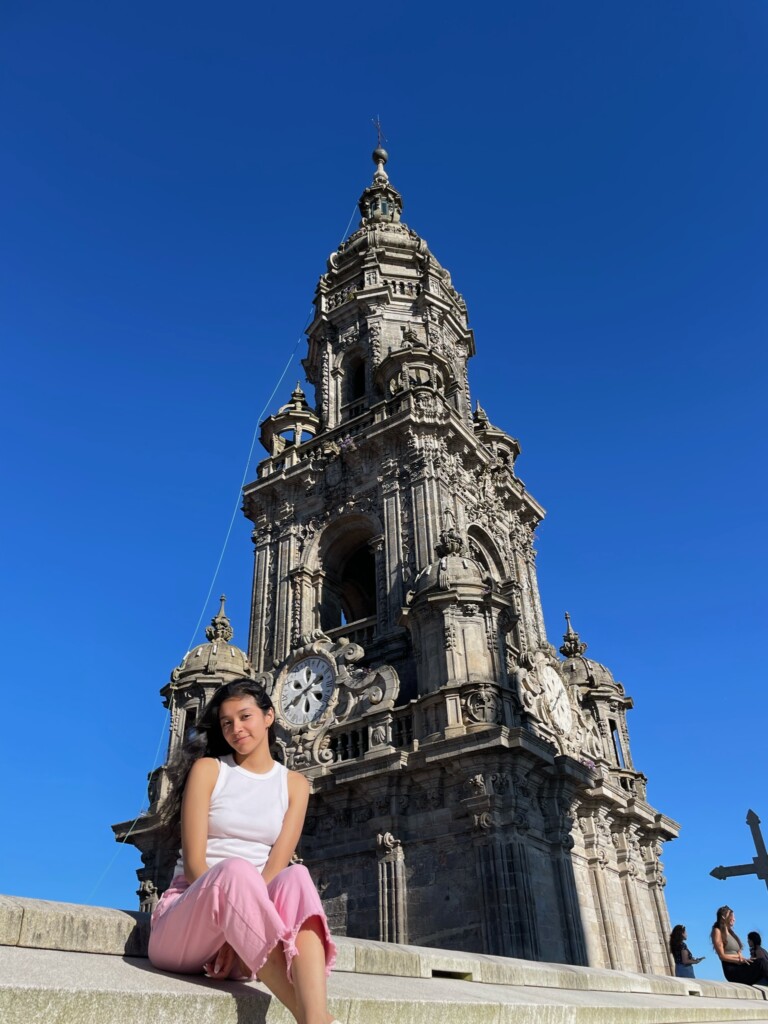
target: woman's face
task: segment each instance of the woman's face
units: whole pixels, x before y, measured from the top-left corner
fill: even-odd
[[[219,713],[220,726],[225,740],[234,751],[245,758],[263,743],[273,719],[273,711],[264,713],[251,695],[226,699],[222,704]]]
[[[727,924],[729,928],[733,927],[735,920],[735,913],[731,910],[727,918]]]

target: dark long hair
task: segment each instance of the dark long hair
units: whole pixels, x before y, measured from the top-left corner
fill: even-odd
[[[675,956],[680,953],[683,945],[683,935],[685,931],[685,926],[679,924],[674,926],[671,933],[669,943],[670,952]]]
[[[179,752],[166,768],[170,786],[170,792],[160,811],[158,831],[163,846],[179,846],[182,799],[188,776],[194,762],[203,757],[220,757],[233,752],[223,735],[219,719],[220,706],[228,699],[251,696],[264,714],[275,709],[269,696],[261,685],[246,677],[242,677],[219,687],[205,707],[195,727],[189,731]],[[274,724],[270,724],[268,731],[268,741],[271,748],[275,742]]]
[[[743,946],[743,944],[738,936],[728,924],[729,917],[733,912],[729,906],[725,905],[717,909],[715,922],[713,925],[711,935],[714,940],[714,932],[718,930],[722,936],[723,948],[725,952],[725,945],[729,932],[738,944],[740,951]]]

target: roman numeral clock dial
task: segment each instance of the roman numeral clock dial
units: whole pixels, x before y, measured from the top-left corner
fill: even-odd
[[[288,727],[301,727],[313,724],[318,721],[327,709],[334,690],[335,674],[329,662],[322,657],[315,656],[302,659],[289,670],[280,689],[278,704],[280,716]]]

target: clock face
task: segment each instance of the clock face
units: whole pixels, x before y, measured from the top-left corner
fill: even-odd
[[[543,686],[545,703],[553,724],[561,733],[569,732],[573,725],[573,713],[566,689],[558,673],[550,666],[545,666],[539,670],[539,677]]]
[[[324,658],[313,656],[301,660],[290,669],[281,688],[279,699],[279,709],[284,720],[291,726],[302,726],[310,724],[318,720],[327,708],[334,691],[335,674],[331,666]]]

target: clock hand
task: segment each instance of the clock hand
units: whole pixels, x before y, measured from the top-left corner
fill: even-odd
[[[288,707],[294,707],[305,695],[305,694],[317,684],[317,680],[313,679],[295,696],[293,700],[289,702]]]

